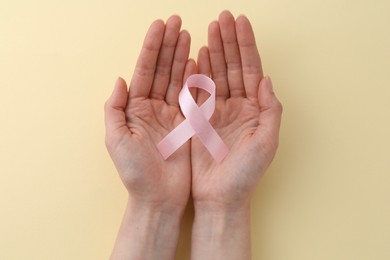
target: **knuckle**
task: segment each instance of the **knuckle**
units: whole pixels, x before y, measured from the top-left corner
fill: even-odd
[[[134,74],[142,78],[144,78],[148,77],[153,76],[155,70],[154,69],[154,68],[148,65],[143,64],[138,66],[137,66],[134,71]]]
[[[260,66],[257,64],[247,64],[241,69],[243,69],[243,73],[249,75],[258,75],[262,70],[261,66]]]

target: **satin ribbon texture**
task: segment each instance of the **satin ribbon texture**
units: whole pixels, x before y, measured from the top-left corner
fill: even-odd
[[[165,160],[194,135],[196,134],[212,156],[217,162],[221,162],[228,153],[229,150],[221,138],[209,122],[209,120],[214,112],[215,108],[215,97],[216,87],[213,81],[207,76],[199,74],[196,74],[189,76],[179,95],[179,104],[182,112],[186,119],[174,129],[157,144],[157,148]],[[210,94],[209,98],[199,107],[194,100],[188,88],[199,88],[205,90]]]

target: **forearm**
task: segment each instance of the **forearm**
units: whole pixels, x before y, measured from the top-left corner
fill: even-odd
[[[195,202],[195,216],[192,233],[192,242],[191,259],[194,260],[217,260],[221,259],[226,260],[245,260],[251,258],[250,231],[250,210],[249,201],[236,207],[222,207],[210,205],[206,206],[197,206]]]
[[[180,211],[141,206],[129,199],[126,210],[116,241],[110,260],[136,260],[159,259],[163,260],[168,259],[174,259],[179,236],[180,222],[182,212]]]

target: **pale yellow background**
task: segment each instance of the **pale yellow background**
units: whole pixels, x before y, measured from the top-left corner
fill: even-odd
[[[346,0],[316,1],[307,0],[297,1],[191,1],[177,0],[155,1],[98,1],[0,0],[0,260],[108,259],[124,209],[126,194],[104,146],[103,104],[119,74],[129,82],[145,31],[155,18],[165,18],[174,13],[182,15],[184,28],[189,30],[193,39],[192,58],[206,41],[207,25],[224,9],[229,9],[236,15],[244,12],[253,23],[266,73],[272,76],[275,89],[285,107],[280,148],[273,164],[255,192],[252,205],[252,229],[253,259],[268,260],[389,260],[390,254],[390,2],[385,0],[369,1]],[[189,259],[189,236],[193,211],[189,209],[185,215],[177,259]]]

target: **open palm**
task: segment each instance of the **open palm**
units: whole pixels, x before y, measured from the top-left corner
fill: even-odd
[[[106,145],[122,179],[131,196],[138,201],[161,206],[167,205],[185,207],[190,191],[191,170],[190,165],[190,147],[189,143],[180,148],[169,160],[164,161],[155,146],[166,134],[183,120],[178,103],[178,96],[184,80],[196,70],[195,62],[188,59],[190,44],[190,37],[187,31],[180,31],[181,19],[177,16],[172,16],[165,24],[159,20],[154,22],[150,27],[145,39],[128,92],[124,80],[118,79],[113,94],[107,102],[105,107],[106,121]]]
[[[211,23],[209,27],[209,46],[200,49],[198,59],[198,68],[200,73],[211,75],[216,84],[217,92],[216,109],[210,121],[230,150],[226,158],[220,163],[215,162],[202,144],[195,136],[192,140],[191,156],[192,160],[192,191],[194,202],[211,202],[221,204],[227,204],[247,200],[257,181],[269,165],[273,158],[278,144],[278,134],[282,107],[273,92],[271,80],[263,75],[260,58],[251,26],[247,18],[243,16],[238,17],[236,21],[229,12],[223,12],[220,16],[218,21]],[[208,96],[200,91],[197,96],[198,104],[202,103]]]

